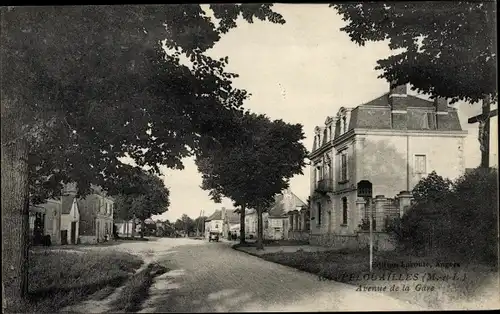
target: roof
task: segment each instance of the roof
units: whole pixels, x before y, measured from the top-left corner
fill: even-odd
[[[226,212],[226,216],[228,223],[233,224],[239,223],[240,219],[239,213],[235,213],[236,209],[226,209],[225,212]],[[222,214],[222,210],[216,210],[213,214],[208,217],[205,221],[206,222],[213,220],[223,220]]]
[[[293,211],[298,207],[307,206],[304,202],[291,191],[286,191],[281,194],[276,195],[274,204],[268,212],[270,217],[278,217],[285,216],[289,211]]]
[[[75,199],[75,195],[71,195],[65,195],[61,196],[62,205],[62,209],[61,210],[62,214],[70,214],[74,199]]]
[[[217,210],[205,220],[207,222],[213,220],[222,220],[222,212],[221,210]]]
[[[435,107],[433,101],[426,100],[412,95],[407,95],[404,99],[406,103],[407,113],[392,113],[389,101],[389,93],[386,93],[381,96],[352,109],[348,127],[348,131],[355,128],[374,129],[416,130],[426,130],[423,121],[426,119],[425,112],[434,112]],[[461,131],[462,129],[456,109],[449,107],[447,115],[436,115],[437,124],[430,127],[437,130],[450,131]],[[340,121],[337,122],[335,137],[340,136],[339,132],[340,128]]]
[[[230,210],[226,210],[226,217],[229,224],[236,224],[240,223],[240,217],[239,213],[237,213],[236,214],[235,209],[228,209]]]

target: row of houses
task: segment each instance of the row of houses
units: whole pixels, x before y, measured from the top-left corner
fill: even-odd
[[[274,205],[263,214],[263,235],[265,239],[276,240],[289,239],[291,235],[290,232],[299,230],[299,226],[293,223],[293,214],[300,213],[299,217],[303,217],[301,223],[300,230],[304,232],[309,228],[305,218],[308,217],[308,208],[305,202],[298,197],[289,189],[275,196]],[[222,237],[227,238],[234,234],[239,238],[240,228],[240,213],[235,209],[227,209],[223,207],[216,211],[205,220],[205,234],[207,237],[210,232],[215,232],[220,233]],[[249,238],[257,238],[257,212],[253,209],[247,209],[245,212],[245,235]]]
[[[309,156],[311,162],[309,204],[305,204],[289,190],[276,197],[275,205],[264,216],[264,237],[272,239],[308,239],[311,244],[329,246],[361,246],[367,243],[367,228],[371,215],[377,244],[390,247],[384,229],[387,218],[403,215],[411,204],[411,190],[424,177],[433,171],[454,180],[465,172],[464,142],[467,132],[463,130],[456,109],[448,105],[446,99],[437,98],[431,101],[407,94],[407,84],[390,88],[386,94],[353,108],[341,107],[336,115],[327,117],[323,126],[316,126],[312,150]],[[255,235],[257,229],[255,212],[249,209],[246,214],[246,233],[250,236]],[[228,224],[221,211],[209,217],[208,223],[213,230]]]
[[[61,199],[49,199],[43,204],[30,206],[29,213],[29,218],[30,234],[36,244],[41,243],[41,239],[50,237],[50,243],[57,245],[101,242],[113,235],[113,220],[114,202],[113,198],[108,196],[100,187],[92,186],[92,193],[84,198],[77,198],[76,184],[66,184],[63,189]]]

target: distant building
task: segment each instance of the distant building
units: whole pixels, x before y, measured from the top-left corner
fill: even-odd
[[[82,243],[95,243],[104,241],[106,238],[111,239],[113,232],[113,221],[114,199],[106,194],[101,188],[94,186],[92,188],[92,193],[84,198],[77,200],[80,213],[80,238]]]
[[[216,232],[222,235],[223,229],[224,220],[222,214],[222,210],[217,210],[205,220],[205,236],[208,238],[210,232]]]
[[[61,245],[61,211],[62,209],[61,200],[48,199],[46,203],[38,205],[30,206],[29,211],[29,221],[30,237],[33,244],[42,244],[41,240],[43,236],[50,236],[51,244],[54,245]]]
[[[263,238],[272,240],[289,239],[290,235],[289,232],[292,231],[293,222],[291,218],[294,213],[300,213],[298,212],[307,205],[301,200],[289,189],[288,189],[277,195],[275,197],[274,203],[270,209],[263,213]],[[254,210],[249,210],[245,218],[245,232],[247,237],[252,238],[257,238],[257,225],[258,221],[257,212]],[[299,231],[298,226],[294,230]]]
[[[78,205],[75,193],[68,193],[62,196],[62,204],[61,227],[61,240],[62,244],[77,244],[79,236],[79,224],[80,216],[79,212]]]

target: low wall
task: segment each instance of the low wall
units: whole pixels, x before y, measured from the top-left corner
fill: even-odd
[[[288,239],[290,240],[305,241],[309,241],[310,232],[308,231],[289,231],[288,234]]]
[[[327,247],[353,249],[355,250],[369,247],[369,232],[358,232],[357,234],[351,235],[323,234],[311,234],[309,237],[309,241],[311,245],[315,245]],[[394,238],[387,233],[379,232],[373,232],[373,241],[374,249],[380,251],[393,251],[396,247],[396,242]]]
[[[79,239],[81,244],[96,244],[97,242],[97,240],[95,236],[80,236]]]

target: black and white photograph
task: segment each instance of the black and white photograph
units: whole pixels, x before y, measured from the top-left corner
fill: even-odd
[[[0,5],[1,195],[2,245],[2,313],[115,313],[423,311],[500,309],[500,227],[498,193],[497,1],[350,1],[326,3],[229,3],[65,5]]]

